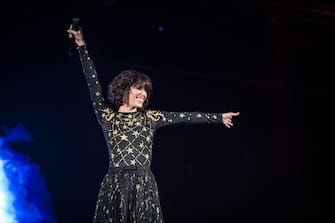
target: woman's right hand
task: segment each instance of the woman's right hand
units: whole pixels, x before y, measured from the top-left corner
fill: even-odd
[[[69,38],[74,38],[74,40],[77,46],[84,46],[85,44],[85,43],[82,33],[80,29],[77,31],[73,30],[72,28],[72,24],[71,24],[69,29],[67,31],[69,35]]]

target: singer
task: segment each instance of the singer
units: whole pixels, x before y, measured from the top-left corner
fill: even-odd
[[[109,153],[109,168],[101,183],[100,189],[97,200],[93,223],[164,223],[159,197],[158,189],[155,178],[150,168],[152,156],[153,138],[156,130],[164,126],[185,123],[196,124],[198,123],[223,124],[230,129],[233,125],[232,119],[240,114],[237,112],[215,113],[191,112],[171,112],[147,109],[152,91],[152,82],[146,74],[135,70],[124,70],[115,76],[108,86],[107,98],[116,108],[109,107],[104,98],[96,70],[92,59],[89,55],[81,28],[77,31],[72,29],[72,24],[67,31],[69,38],[73,39],[77,47],[84,75],[87,81],[90,96],[95,114],[104,134]]]

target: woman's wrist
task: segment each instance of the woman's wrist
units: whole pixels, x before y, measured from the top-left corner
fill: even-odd
[[[77,44],[78,47],[81,47],[86,45],[87,44],[83,41],[78,41]]]

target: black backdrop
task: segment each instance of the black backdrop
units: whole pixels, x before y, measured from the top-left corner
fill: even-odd
[[[107,151],[102,133],[92,110],[86,85],[77,55],[68,57],[69,46],[66,31],[73,17],[80,17],[88,48],[94,61],[104,89],[115,74],[123,68],[136,68],[150,75],[154,85],[154,92],[150,108],[172,111],[193,111],[214,112],[241,111],[232,129],[207,125],[167,127],[158,131],[155,140],[152,168],[159,185],[161,201],[166,222],[303,222],[307,219],[318,219],[322,212],[321,201],[324,179],[320,175],[325,171],[322,160],[326,154],[326,130],[329,120],[330,95],[332,68],[333,43],[332,24],[322,24],[275,17],[269,5],[261,2],[253,5],[240,1],[223,5],[201,1],[188,1],[182,2],[164,1],[159,4],[148,1],[133,3],[129,1],[117,1],[111,6],[105,5],[103,1],[27,2],[14,1],[5,9],[1,22],[1,71],[0,88],[1,105],[0,125],[14,126],[19,122],[24,124],[33,138],[32,142],[16,145],[17,149],[29,155],[33,161],[39,164],[52,198],[53,209],[59,223],[81,223],[90,222],[93,216],[99,185],[108,167]]]

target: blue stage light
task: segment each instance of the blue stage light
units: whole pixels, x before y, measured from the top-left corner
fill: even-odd
[[[17,127],[10,129],[3,128],[5,133],[4,136],[0,137],[0,223],[55,223],[56,219],[51,208],[51,198],[47,190],[44,178],[40,175],[39,166],[31,161],[28,156],[14,150],[11,146],[11,142],[24,141],[28,141],[32,139],[26,131],[23,125],[18,125]]]

